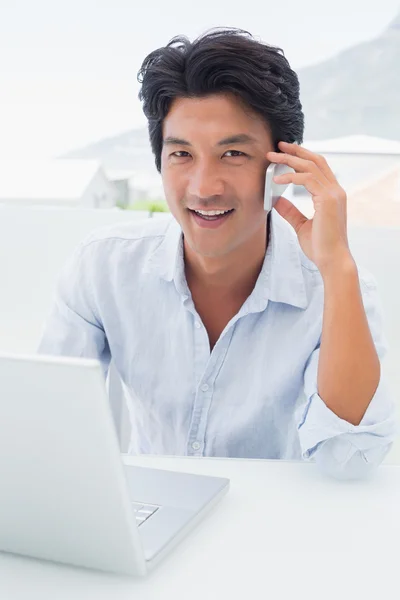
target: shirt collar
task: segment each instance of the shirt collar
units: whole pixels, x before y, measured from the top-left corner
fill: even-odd
[[[274,208],[270,214],[270,239],[262,268],[254,289],[247,301],[247,312],[254,312],[263,310],[269,301],[284,303],[304,309],[308,306],[305,281],[303,272],[302,261],[305,257],[302,252],[296,235],[293,229],[289,224]],[[181,295],[188,292],[184,270],[183,233],[179,224],[172,216],[164,237],[151,256],[145,268],[146,272],[155,274],[167,281],[173,281]]]

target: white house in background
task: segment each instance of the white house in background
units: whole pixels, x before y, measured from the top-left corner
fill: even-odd
[[[376,182],[381,181],[391,182],[385,184],[385,190],[393,189],[393,182],[400,167],[400,142],[366,135],[352,135],[344,137],[325,140],[312,140],[304,141],[302,146],[325,157],[340,184],[346,191],[349,203],[356,198],[359,203],[362,196],[367,203],[372,201],[370,193],[365,193],[367,189],[374,189],[376,194]],[[301,186],[292,186],[288,191],[287,197],[296,204],[306,216],[312,216],[314,211],[310,194]],[[355,219],[359,222],[362,208],[360,204],[354,214],[359,216]],[[365,219],[372,218],[373,212],[367,210],[367,204],[364,203],[365,212],[371,216],[362,220],[367,224]],[[349,223],[352,219],[353,212],[349,211]],[[390,202],[393,202],[391,193]],[[360,196],[360,190],[364,191]],[[382,189],[383,197],[385,193]]]
[[[133,205],[137,202],[151,200],[164,200],[165,198],[161,176],[155,169],[142,172],[140,172],[134,168],[130,169],[121,169],[105,168],[105,172],[109,180],[113,182],[121,191],[122,197],[124,200],[124,205]]]
[[[106,176],[101,165],[97,161],[89,160],[55,159],[44,160],[6,160],[0,161],[0,204],[29,205],[98,208],[111,208],[116,206],[118,198],[118,189]]]
[[[364,186],[361,185],[353,190],[348,195],[348,218],[351,223],[357,225],[364,225],[396,228],[400,228],[400,162],[396,168],[389,168],[387,172],[381,176],[370,181],[366,182]]]
[[[366,184],[379,178],[400,165],[400,142],[366,135],[353,135],[329,140],[306,141],[302,144],[306,149],[324,155],[342,187],[349,193],[354,189],[358,189]]]

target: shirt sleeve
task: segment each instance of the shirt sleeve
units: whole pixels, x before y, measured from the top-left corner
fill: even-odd
[[[107,377],[109,365],[111,359],[109,346],[100,320],[96,313],[93,291],[93,245],[81,243],[75,250],[64,265],[56,284],[53,306],[44,326],[37,353],[41,354],[60,355],[75,357],[95,358],[101,362],[104,378]]]
[[[303,459],[314,460],[324,472],[341,479],[364,478],[379,465],[389,451],[397,434],[397,421],[395,417],[395,407],[385,377],[382,373],[382,360],[387,351],[387,343],[383,333],[382,322],[382,308],[375,281],[372,276],[368,285],[360,280],[364,306],[371,332],[381,364],[381,378],[374,395],[359,425],[356,426],[342,419],[329,409],[318,394],[317,379],[320,345],[315,349],[308,360],[304,373],[304,400],[296,411],[296,418]]]

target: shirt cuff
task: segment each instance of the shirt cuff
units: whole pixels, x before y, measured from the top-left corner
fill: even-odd
[[[328,408],[318,393],[314,393],[305,405],[304,404],[296,411],[300,444],[303,458],[307,460],[313,459],[320,464],[323,469],[335,475],[344,476],[348,464],[351,477],[357,476],[357,464],[360,471],[372,470],[366,466],[378,466],[389,450],[398,432],[394,406],[390,399],[384,382],[382,378],[377,389],[359,425],[354,425],[341,418]]]

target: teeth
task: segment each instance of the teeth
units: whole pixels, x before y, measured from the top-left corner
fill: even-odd
[[[228,212],[229,212],[230,209],[223,211],[208,211],[196,210],[195,212],[201,215],[208,216],[215,216],[224,214]]]

